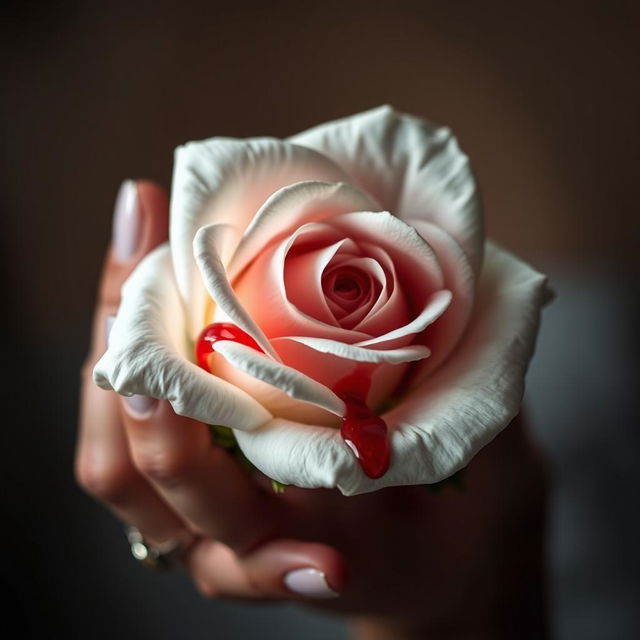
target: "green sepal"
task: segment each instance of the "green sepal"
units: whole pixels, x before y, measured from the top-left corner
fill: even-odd
[[[289,486],[276,480],[272,479],[271,478],[271,483],[273,491],[277,494],[283,493],[287,488]]]

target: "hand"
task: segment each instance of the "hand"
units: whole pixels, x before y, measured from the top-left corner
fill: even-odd
[[[201,590],[208,595],[266,598],[300,596],[286,588],[282,578],[288,571],[309,568],[320,570],[333,589],[341,590],[346,582],[344,561],[338,552],[326,545],[276,539],[286,529],[283,523],[295,517],[287,506],[270,488],[257,484],[225,451],[213,446],[207,426],[175,414],[168,403],[140,397],[126,398],[98,389],[92,381],[93,364],[104,352],[108,327],[118,308],[120,288],[137,263],[151,250],[166,240],[168,213],[167,196],[161,188],[149,182],[127,182],[122,187],[116,203],[113,244],[107,254],[95,315],[92,344],[82,375],[80,432],[76,461],[76,474],[79,484],[104,503],[121,519],[139,529],[150,543],[161,548],[170,541],[187,540],[191,543],[184,558]],[[307,575],[306,588],[319,595],[333,595],[321,578],[315,584],[309,581],[318,574]]]
[[[91,353],[84,370],[77,475],[80,484],[110,507],[120,519],[137,527],[156,547],[180,538],[191,542],[182,559],[198,587],[206,596],[263,599],[300,599],[352,615],[365,638],[438,637],[510,637],[544,637],[541,592],[541,556],[545,493],[544,470],[538,457],[518,420],[479,454],[464,472],[464,491],[449,487],[436,494],[423,487],[392,488],[366,495],[346,498],[335,491],[289,488],[283,495],[274,495],[263,476],[250,477],[225,451],[213,446],[207,426],[176,415],[167,402],[138,397],[128,399],[97,389],[90,378],[93,364],[105,349],[105,326],[117,310],[120,286],[140,259],[166,238],[167,202],[163,190],[147,182],[127,186],[116,215],[114,244],[107,257],[95,323]],[[341,596],[319,600],[338,591]]]

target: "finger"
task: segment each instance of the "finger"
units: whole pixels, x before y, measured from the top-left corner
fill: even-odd
[[[278,540],[267,543],[240,559],[228,546],[212,540],[203,540],[190,548],[182,559],[199,589],[205,596],[213,598],[222,597],[265,599],[319,599],[334,598],[344,591],[347,583],[347,574],[344,559],[336,550],[323,544],[307,543],[291,540]]]
[[[83,374],[84,382],[82,390],[81,423],[76,459],[76,480],[86,491],[106,505],[118,518],[137,527],[153,545],[161,545],[167,541],[183,539],[186,525],[169,507],[143,476],[134,467],[129,454],[126,436],[121,424],[119,398],[96,387],[91,378],[91,370],[85,368]]]
[[[159,491],[176,512],[184,516],[194,529],[204,536],[216,539],[231,547],[236,553],[243,554],[276,534],[285,517],[285,503],[259,487],[250,476],[225,450],[213,445],[209,428],[200,422],[176,415],[168,402],[134,398],[122,398],[124,422],[134,463]]]
[[[97,389],[91,376],[94,361],[105,351],[107,332],[117,308],[122,284],[143,256],[167,238],[167,198],[163,189],[153,183],[126,181],[121,188],[116,201],[113,240],[106,257],[95,316],[91,351],[82,373],[80,430],[76,458],[76,479],[86,491],[106,504],[121,518],[139,528],[151,540],[157,543],[182,536],[185,526],[181,519],[172,511],[132,464],[120,416],[120,405],[117,395]]]
[[[154,248],[166,241],[168,232],[168,199],[165,190],[152,182],[127,180],[121,186],[115,205],[112,242],[106,256],[99,288],[99,297],[94,320],[92,345],[88,361],[92,364],[103,354],[106,347],[105,336],[105,325],[109,316],[115,316],[120,302],[120,293],[122,285],[142,258]]]

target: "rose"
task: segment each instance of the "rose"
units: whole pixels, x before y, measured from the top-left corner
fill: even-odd
[[[395,485],[437,482],[459,470],[518,413],[527,365],[533,352],[540,311],[547,295],[545,278],[505,251],[485,241],[477,188],[467,160],[449,131],[384,107],[318,127],[283,141],[267,138],[240,140],[216,138],[177,149],[171,208],[170,243],[149,254],[126,283],[106,354],[94,368],[97,385],[126,395],[144,394],[169,400],[177,413],[211,424],[231,426],[244,453],[255,466],[279,482],[305,487],[337,487],[347,495]],[[363,392],[367,404],[383,414],[391,444],[391,467],[380,479],[367,478],[336,428],[345,412],[345,396],[334,392],[336,384],[356,385],[370,378],[371,389]],[[232,322],[255,341],[253,346],[229,340],[218,341],[209,362],[215,376],[194,364],[193,345],[202,329],[212,322]]]

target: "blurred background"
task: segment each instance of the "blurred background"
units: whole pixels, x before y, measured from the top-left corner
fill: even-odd
[[[1,259],[2,395],[7,410],[3,438],[3,486],[9,605],[20,626],[47,637],[78,638],[300,638],[345,638],[341,621],[285,606],[253,607],[202,600],[182,575],[152,576],[134,564],[118,523],[75,486],[72,471],[79,370],[87,349],[91,314],[103,252],[109,239],[114,198],[121,180],[145,176],[170,186],[173,148],[184,141],[214,136],[287,135],[325,121],[385,103],[451,127],[472,160],[483,191],[489,235],[549,274],[558,298],[546,311],[526,389],[535,432],[552,465],[554,488],[550,510],[549,561],[553,636],[562,639],[640,638],[639,581],[639,503],[635,471],[640,445],[637,416],[639,216],[640,12],[632,0],[587,0],[577,3],[354,1],[236,3],[137,1],[133,2],[7,2],[1,11],[2,83]]]

